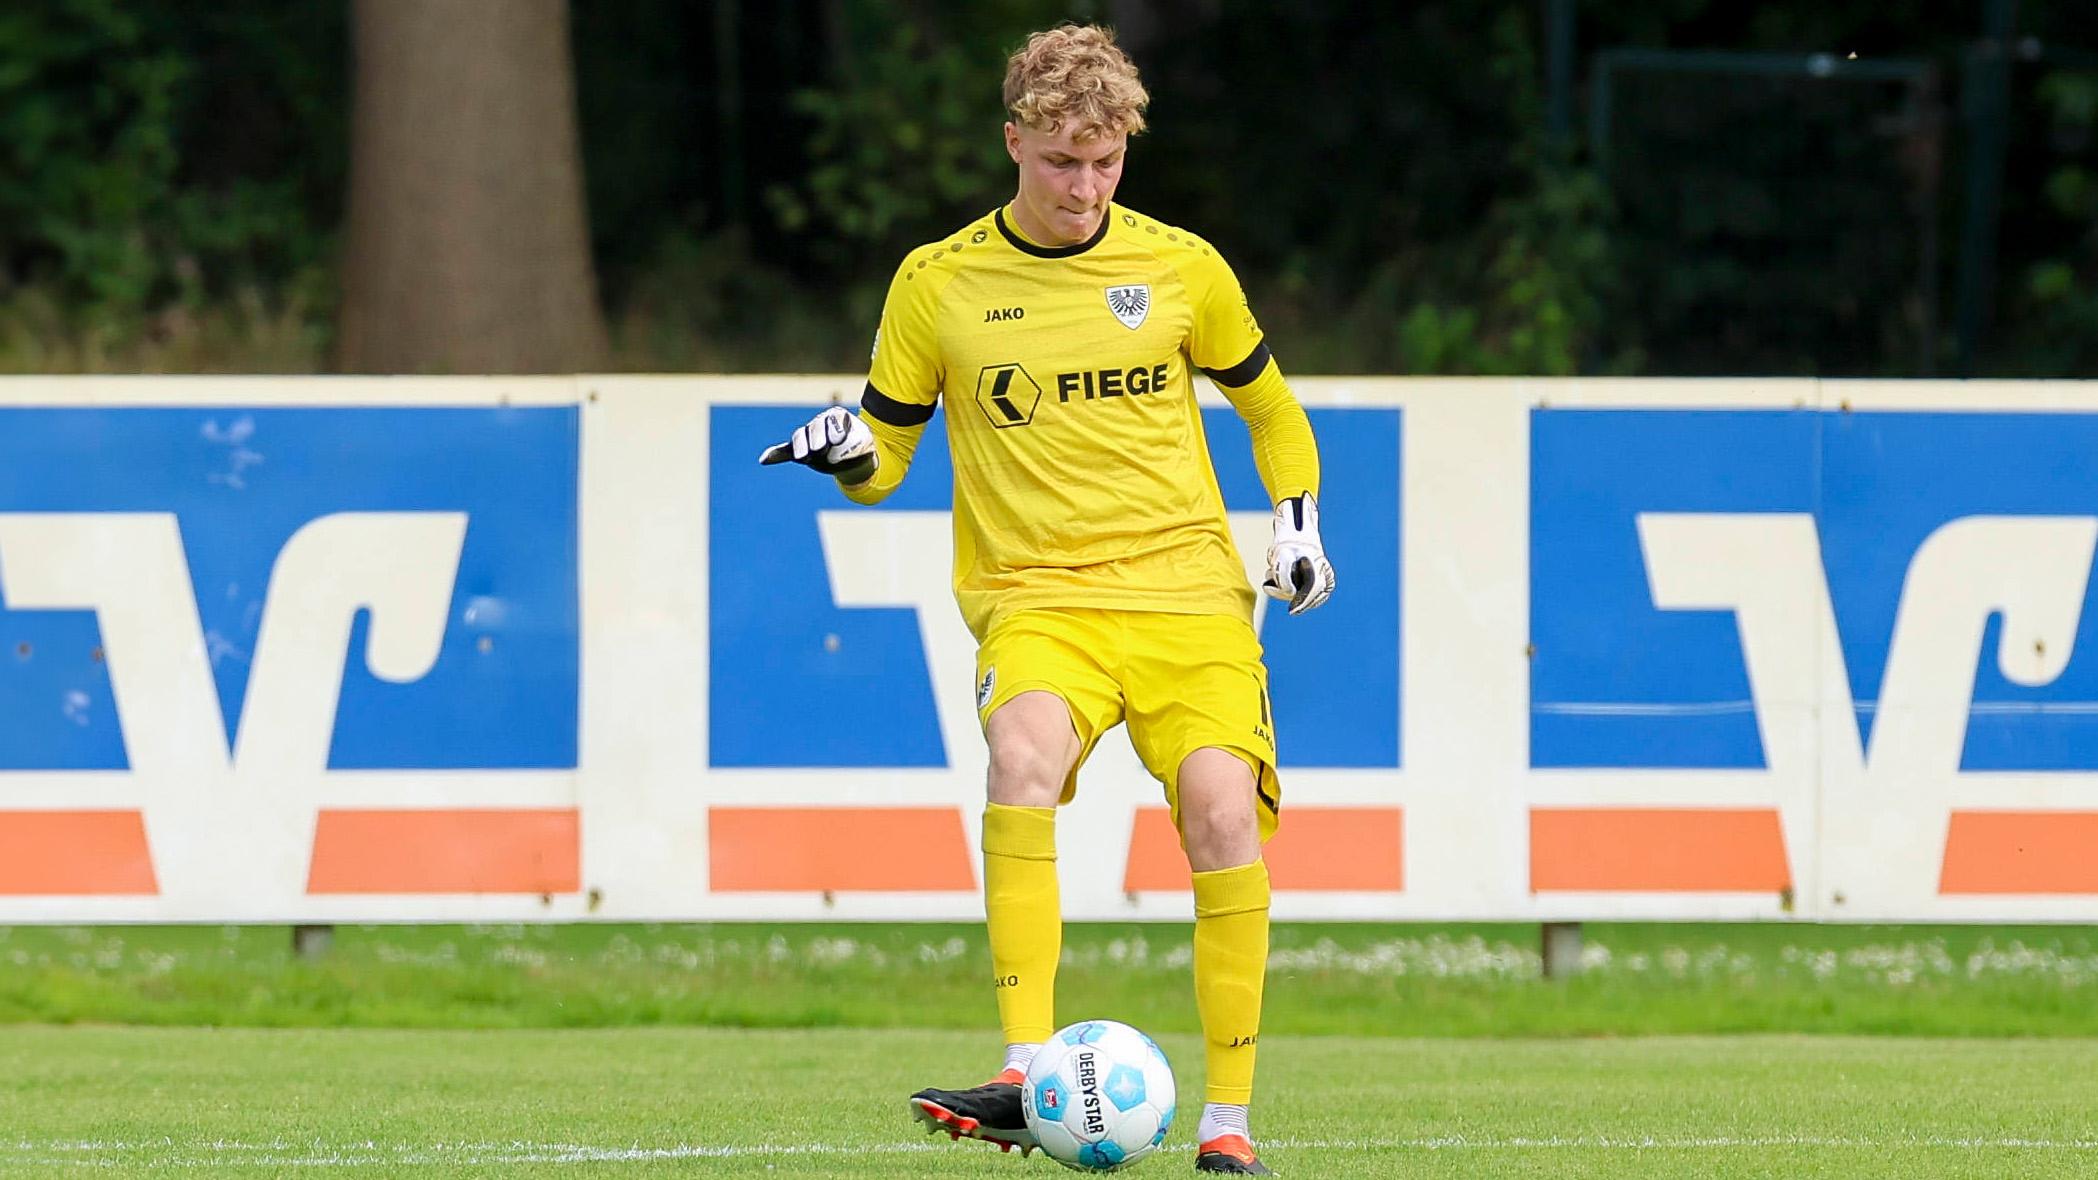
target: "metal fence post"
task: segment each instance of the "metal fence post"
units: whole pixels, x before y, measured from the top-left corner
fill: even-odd
[[[2007,148],[2010,69],[2017,0],[1988,0],[1985,37],[1966,56],[1963,102],[1970,124],[1965,208],[1955,312],[1956,377],[1971,376],[1980,354],[1993,291],[2003,168]]]
[[[302,924],[292,926],[292,940],[295,956],[310,961],[323,957],[331,948],[336,928],[331,924]]]
[[[1582,926],[1580,922],[1547,922],[1542,924],[1542,956],[1543,976],[1548,979],[1567,978],[1580,973],[1583,941]]]

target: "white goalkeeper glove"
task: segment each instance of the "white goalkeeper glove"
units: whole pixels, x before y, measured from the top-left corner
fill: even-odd
[[[1307,493],[1285,499],[1276,506],[1273,538],[1268,555],[1268,574],[1262,589],[1271,597],[1290,602],[1289,614],[1296,615],[1317,607],[1331,595],[1335,585],[1335,572],[1325,554],[1319,533],[1317,505],[1313,496]]]
[[[761,464],[770,465],[793,461],[834,477],[847,484],[864,483],[879,466],[875,440],[870,429],[859,417],[842,407],[832,406],[795,430],[787,441],[767,448],[760,456]]]

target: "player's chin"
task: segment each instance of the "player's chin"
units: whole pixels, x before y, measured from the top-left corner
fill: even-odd
[[[1083,241],[1088,239],[1096,232],[1105,213],[1105,209],[1094,209],[1082,212],[1059,210],[1059,214],[1063,219],[1067,237],[1073,241]]]

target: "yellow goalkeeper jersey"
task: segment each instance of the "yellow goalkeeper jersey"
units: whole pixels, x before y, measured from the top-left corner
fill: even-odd
[[[901,483],[923,428],[943,398],[954,473],[955,591],[966,622],[980,641],[1003,616],[1026,608],[1077,606],[1250,617],[1254,595],[1231,537],[1194,393],[1192,371],[1202,369],[1223,389],[1252,431],[1256,464],[1273,500],[1317,489],[1319,463],[1307,419],[1275,368],[1235,275],[1213,247],[1194,235],[1114,205],[1092,239],[1060,248],[1028,241],[1003,208],[906,256],[887,293],[860,413],[878,440],[879,466],[870,480],[843,489],[855,502],[876,503]]]

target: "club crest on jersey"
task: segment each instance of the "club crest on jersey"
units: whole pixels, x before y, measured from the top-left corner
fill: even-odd
[[[1151,304],[1151,293],[1148,283],[1105,287],[1105,297],[1110,310],[1125,327],[1134,330],[1141,326],[1147,317]]]

